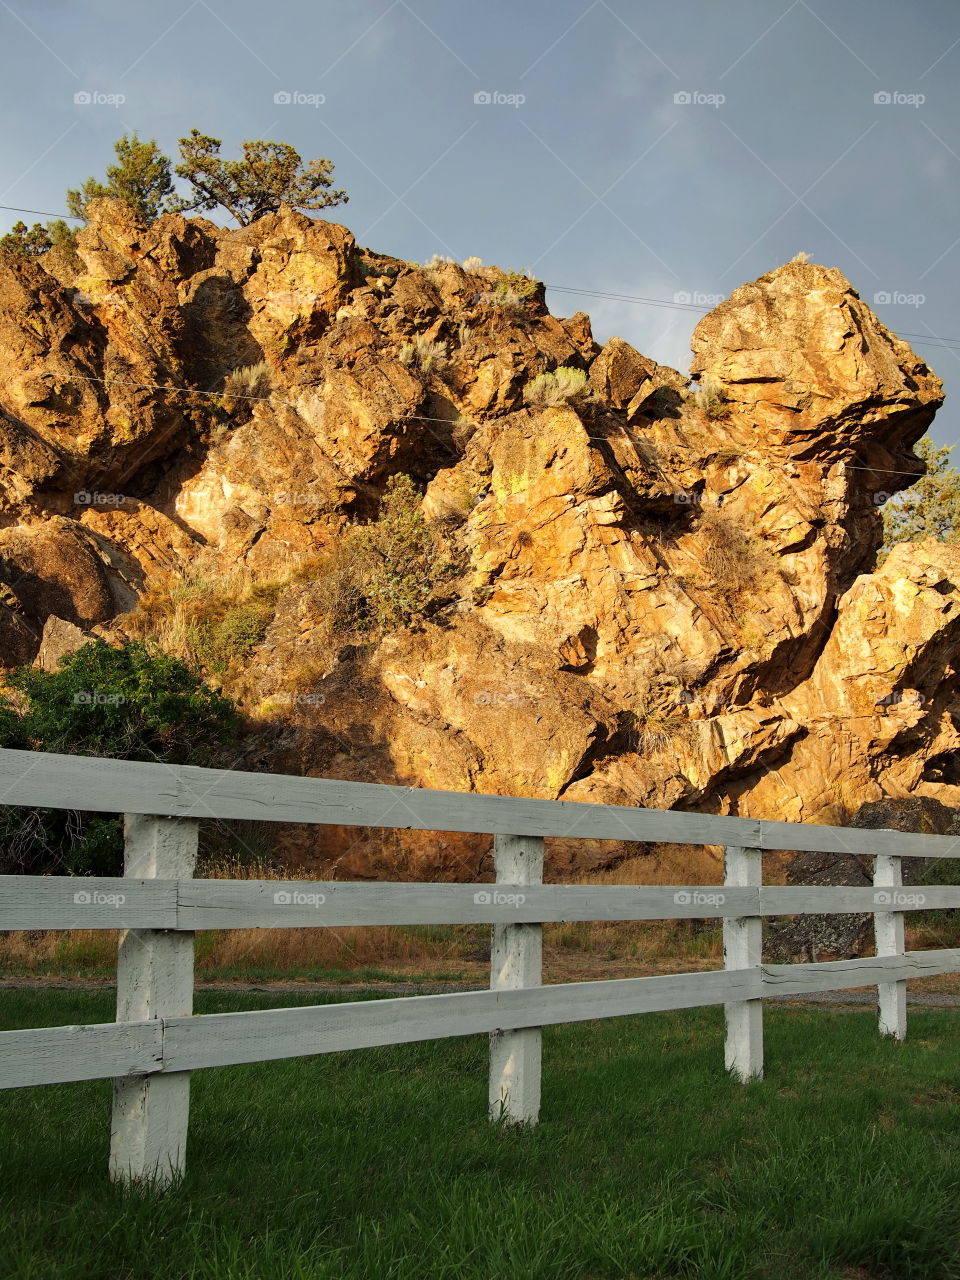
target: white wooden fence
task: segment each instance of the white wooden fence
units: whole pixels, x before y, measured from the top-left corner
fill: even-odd
[[[114,1079],[110,1169],[113,1179],[167,1184],[185,1168],[190,1071],[218,1066],[481,1033],[490,1034],[490,1116],[512,1122],[536,1123],[540,1102],[541,1031],[545,1025],[715,1004],[726,1006],[726,1068],[744,1082],[763,1072],[762,1007],[763,998],[877,985],[881,1034],[904,1039],[907,979],[960,970],[960,949],[904,952],[903,911],[960,906],[960,885],[903,890],[899,862],[905,857],[960,858],[960,840],[944,837],[398,787],[6,750],[0,750],[0,803],[124,813],[126,849],[123,878],[0,876],[0,929],[119,928],[116,1023],[0,1032],[0,1086],[10,1088],[98,1078]],[[193,1017],[193,933],[207,929],[433,924],[491,924],[491,990]],[[496,884],[460,884],[234,881],[193,879],[200,818],[268,820],[493,834]],[[549,921],[705,918],[724,920],[724,970],[541,986],[541,925]],[[716,886],[566,886],[541,883],[545,836],[723,845],[726,883]],[[760,945],[763,916],[867,911],[876,917],[876,957],[835,962],[762,965]],[[775,887],[760,883],[763,850],[845,851],[875,857],[874,887]]]

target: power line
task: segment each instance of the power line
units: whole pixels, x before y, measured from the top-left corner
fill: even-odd
[[[610,300],[623,301],[638,304],[695,312],[701,314],[709,314],[714,308],[692,304],[638,296],[545,284],[545,287],[559,293],[576,294]],[[960,349],[960,338],[950,338],[927,334],[918,334],[897,329],[896,334],[928,345],[945,346],[949,349]],[[955,348],[946,344],[958,344]]]
[[[60,213],[52,213],[48,211],[43,211],[0,204],[0,209],[60,219],[78,220],[85,223],[86,219],[77,215],[72,215]]]
[[[280,407],[288,407],[297,411],[298,405],[292,401],[278,399],[276,395],[250,395],[224,390],[205,390],[169,384],[146,383],[113,377],[107,378],[71,373],[70,380],[87,382],[108,388],[112,386],[126,386],[141,390],[152,390],[198,396],[211,399],[220,398],[256,402],[267,402]],[[919,473],[868,466],[859,466],[840,460],[846,469],[918,479],[929,473]],[[442,424],[448,426],[454,425],[454,419],[411,414],[394,420],[399,423],[412,422],[424,422]],[[627,430],[626,425],[618,424],[621,428],[624,438],[635,447],[652,441],[637,440]],[[703,452],[695,446],[670,441],[669,448],[692,452]],[[610,436],[599,437],[587,434],[585,438],[591,441],[609,444]],[[14,366],[0,366],[5,372],[26,373],[31,371]]]
[[[635,304],[707,314],[715,308],[705,307],[694,304],[642,296],[630,295],[564,286],[545,284],[545,287],[556,292],[627,302]],[[948,338],[937,335],[928,335],[912,333],[907,331],[897,331],[899,336],[908,338],[922,344],[960,350],[960,338]],[[80,216],[4,205],[0,203],[0,209],[48,217],[73,220],[84,222],[87,220]]]

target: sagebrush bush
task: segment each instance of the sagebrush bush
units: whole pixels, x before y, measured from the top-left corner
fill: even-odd
[[[732,518],[720,509],[713,507],[702,507],[699,515],[698,530],[704,537],[705,545],[701,558],[702,565],[714,585],[723,593],[734,596],[761,586],[777,568],[776,557],[756,535],[739,527]]]
[[[710,418],[718,418],[728,411],[729,406],[724,394],[722,381],[715,375],[710,373],[704,373],[696,386],[692,388],[690,398],[695,407]]]
[[[261,361],[253,365],[237,368],[227,375],[224,382],[224,394],[233,398],[265,398],[269,395],[272,385],[272,372],[267,361]]]
[[[441,367],[447,361],[448,351],[445,343],[429,339],[422,335],[417,335],[412,341],[406,343],[401,347],[398,358],[402,364],[409,366],[416,366],[426,372],[433,368]]]
[[[561,366],[554,372],[543,373],[534,378],[526,387],[524,397],[527,404],[533,407],[553,407],[576,402],[584,402],[590,398],[590,390],[585,372],[572,366]]]

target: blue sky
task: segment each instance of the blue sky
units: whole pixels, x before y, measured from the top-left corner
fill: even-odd
[[[290,141],[306,157],[329,156],[351,201],[331,213],[371,248],[421,262],[436,253],[531,270],[550,285],[661,300],[689,297],[705,305],[802,251],[844,272],[886,323],[906,335],[950,387],[960,382],[960,135],[960,7],[950,0],[921,0],[912,7],[886,0],[644,0],[272,0],[180,0],[152,5],[132,0],[0,0],[1,95],[7,126],[0,141],[0,203],[60,213],[64,189],[105,170],[117,135],[135,129],[174,154],[177,140],[193,126],[222,138],[226,155],[245,137]],[[618,333],[648,355],[687,371],[692,311],[551,291],[547,297],[556,315],[587,309],[599,340]],[[932,432],[941,443],[960,441],[960,416],[949,399]],[[21,215],[0,210],[4,230]],[[953,348],[936,348],[934,335],[953,339]]]

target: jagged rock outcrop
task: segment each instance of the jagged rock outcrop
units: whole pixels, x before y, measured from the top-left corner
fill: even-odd
[[[849,958],[865,953],[873,943],[874,917],[872,913],[815,914],[772,920],[767,924],[763,956],[768,960],[790,960],[799,956],[811,961]],[[956,836],[960,830],[960,814],[933,798],[919,795],[895,799],[887,798],[863,803],[848,824],[859,829],[887,830]],[[801,885],[849,885],[865,888],[873,884],[871,859],[843,852],[829,853],[807,852],[793,855],[786,864],[787,883]],[[937,883],[936,867],[926,859],[902,858],[901,874],[904,885]]]
[[[135,601],[165,576],[245,572],[264,579],[307,566],[277,594],[275,619],[247,664],[246,701],[289,725],[300,745],[283,759],[310,770],[428,786],[839,821],[868,799],[918,794],[958,802],[955,637],[960,607],[960,552],[936,542],[901,547],[876,571],[881,524],[876,495],[905,487],[920,468],[911,450],[943,400],[940,380],[874,314],[837,270],[794,261],[737,290],[695,328],[693,375],[720,390],[713,400],[620,340],[595,343],[586,316],[551,317],[542,296],[495,268],[420,267],[359,248],[347,229],[284,210],[236,231],[170,214],[143,228],[116,201],[96,201],[78,243],[84,274],[58,280],[38,263],[0,261],[0,342],[7,370],[0,399],[0,571],[12,613],[38,638],[47,616],[123,634]],[[309,568],[336,550],[348,521],[374,518],[391,475],[411,475],[450,560],[420,621],[379,638],[334,636],[329,582]],[[591,397],[531,405],[528,390],[535,376],[563,365],[584,371]],[[406,847],[417,868],[429,869],[430,844],[411,836]],[[247,394],[230,371],[263,364]],[[482,856],[453,840],[449,864]],[[556,844],[554,865],[572,866],[570,848]],[[5,661],[23,660],[11,639]]]

